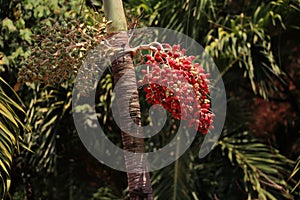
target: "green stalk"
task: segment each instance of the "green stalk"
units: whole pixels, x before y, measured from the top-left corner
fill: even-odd
[[[122,2],[121,0],[103,0],[104,6],[104,10],[107,20],[112,22],[107,28],[108,33],[113,33],[121,31],[127,31],[127,24],[125,15]]]

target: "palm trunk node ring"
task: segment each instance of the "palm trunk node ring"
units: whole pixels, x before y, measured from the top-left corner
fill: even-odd
[[[123,5],[121,0],[103,0],[106,19],[111,22],[107,28],[107,32],[110,39],[110,43],[112,47],[118,49],[123,48],[125,53],[115,59],[112,63],[112,74],[115,85],[121,77],[125,74],[127,70],[133,70],[134,66],[132,56],[132,52],[125,50],[130,48],[129,43],[129,39],[127,33],[127,24],[124,12]],[[144,160],[138,161],[135,157],[125,153],[124,155],[125,159],[125,163],[127,170],[127,174],[130,200],[153,200],[153,194],[149,172],[146,169],[146,164]],[[117,105],[121,105],[130,97],[129,111],[132,119],[136,124],[141,125],[141,115],[138,92],[137,89],[132,93],[132,88],[136,86],[136,80],[135,76],[132,76],[124,83],[120,85],[122,93],[116,101]],[[145,153],[144,140],[145,139],[134,137],[122,131],[121,133],[123,148],[127,151],[137,153]],[[118,114],[121,116],[127,116],[128,110],[124,109],[118,109]],[[127,123],[126,120],[120,123]],[[144,134],[142,133],[134,133],[137,134]]]

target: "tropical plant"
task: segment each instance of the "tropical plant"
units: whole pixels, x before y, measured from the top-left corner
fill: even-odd
[[[152,14],[161,20],[152,19],[154,18],[149,16],[149,23],[173,29],[188,34],[203,44],[211,56],[216,59],[216,62],[223,74],[233,67],[238,66],[243,69],[244,75],[249,78],[253,91],[261,95],[265,98],[268,97],[266,93],[271,91],[276,86],[268,81],[278,79],[282,73],[275,61],[271,48],[271,44],[269,32],[265,31],[267,27],[273,27],[278,30],[280,23],[284,29],[280,9],[284,3],[274,1],[255,6],[251,5],[247,10],[242,6],[240,7],[227,1],[223,3],[216,1],[179,1],[175,4],[167,1],[158,1],[155,7],[156,12]],[[253,11],[253,15],[247,15]],[[188,17],[177,17],[186,15]],[[243,5],[249,3],[245,1]]]
[[[298,195],[292,193],[291,186],[287,180],[293,162],[278,152],[275,147],[265,145],[262,141],[253,139],[251,127],[251,114],[255,119],[256,113],[251,113],[252,108],[247,107],[252,101],[253,95],[249,93],[250,87],[254,94],[264,98],[277,99],[283,95],[281,88],[285,87],[287,78],[282,65],[284,57],[280,55],[279,49],[273,43],[284,33],[293,30],[297,25],[295,16],[299,16],[299,1],[273,1],[254,3],[247,1],[240,2],[200,1],[176,1],[176,3],[168,1],[152,1],[145,5],[149,6],[156,4],[154,11],[149,16],[146,9],[145,13],[150,25],[156,25],[171,28],[190,35],[201,43],[214,59],[222,74],[231,106],[228,110],[225,137],[221,138],[218,146],[208,157],[217,162],[213,164],[209,162],[199,165],[203,171],[198,180],[200,197],[215,199],[233,199],[254,198],[265,199],[284,198],[288,199]],[[140,8],[145,6],[143,2],[127,1],[128,7],[135,6],[137,13]],[[264,149],[262,155],[251,150],[252,146]],[[217,163],[221,159],[228,166],[218,170],[221,166]],[[279,164],[275,169],[271,169],[268,161]],[[165,192],[173,189],[165,187],[159,181],[160,186],[165,188]],[[215,193],[207,188],[220,189]],[[209,177],[203,184],[201,177]],[[230,188],[232,196],[225,196]],[[220,179],[214,180],[215,171]],[[157,177],[163,177],[163,173],[158,173]],[[207,189],[207,193],[203,192],[201,188]],[[277,173],[281,173],[281,177],[277,178]],[[169,175],[175,172],[168,170]],[[165,193],[161,192],[155,195],[162,195]],[[237,191],[239,186],[242,192]],[[227,147],[231,143],[229,151]],[[210,168],[215,164],[216,168]],[[233,181],[239,181],[238,185]],[[247,113],[243,112],[248,108]],[[221,145],[224,151],[220,150]],[[206,183],[210,187],[205,187]],[[194,191],[192,186],[190,191]],[[220,158],[220,154],[224,156]],[[241,165],[237,168],[233,167]],[[154,192],[156,187],[154,184]]]
[[[0,118],[0,175],[1,183],[0,194],[2,200],[7,195],[11,184],[11,167],[13,162],[13,158],[14,154],[20,151],[19,146],[20,148],[21,135],[24,130],[28,130],[24,123],[22,118],[26,116],[21,99],[18,96],[8,84],[0,76],[0,111],[1,115]]]
[[[238,180],[247,195],[247,199],[251,199],[255,198],[262,199],[290,199],[294,197],[291,194],[291,187],[287,183],[287,176],[292,167],[293,162],[280,154],[278,150],[268,146],[249,136],[248,132],[243,132],[229,137],[225,135],[219,143],[222,153],[226,155],[233,166],[236,165],[240,168],[243,174],[243,180]]]
[[[298,193],[300,196],[299,192],[300,193],[299,189],[300,183],[299,173],[300,169],[300,156],[299,156],[296,161],[294,168],[291,174],[289,179],[294,178],[292,177],[296,177],[296,180],[298,176],[298,183],[297,181],[294,187],[293,186],[292,192]],[[297,190],[298,187],[298,192]]]
[[[285,102],[289,91],[281,88],[299,87],[299,80],[290,80],[297,75],[298,71],[294,71],[288,79],[290,67],[287,61],[291,56],[295,61],[298,57],[291,53],[290,47],[297,50],[295,43],[298,33],[296,28],[299,15],[299,1],[262,1],[255,3],[244,1],[174,1],[158,0],[146,1],[124,0],[128,25],[135,28],[138,22],[142,25],[157,25],[184,32],[199,41],[214,58],[223,76],[228,97],[228,107],[227,120],[223,135],[210,154],[201,160],[196,157],[202,139],[197,139],[192,146],[179,160],[167,167],[152,174],[152,180],[154,199],[299,199],[299,157],[296,163],[281,154],[283,149],[293,149],[277,143],[271,144],[271,133],[266,133],[262,124],[273,110],[267,112],[269,103],[259,111],[255,110],[254,98],[278,99]],[[74,76],[89,49],[101,42],[107,22],[102,18],[101,3],[93,0],[85,1],[65,1],[63,5],[56,1],[29,1],[21,2],[17,1],[6,1],[2,2],[6,9],[0,8],[2,24],[0,37],[4,37],[4,46],[0,44],[3,59],[1,64],[7,73],[16,75],[21,67],[20,79],[34,82],[20,87],[20,93],[29,109],[27,123],[32,127],[32,133],[24,136],[34,153],[22,151],[21,156],[16,158],[13,166],[12,183],[12,199],[37,198],[50,199],[128,199],[128,193],[140,180],[134,181],[126,180],[126,174],[109,169],[92,158],[84,149],[79,139],[72,121],[72,115],[70,107],[72,85]],[[113,83],[120,77],[113,76],[108,69],[100,82],[97,100],[100,123],[110,139],[120,145],[120,132],[113,120],[110,112]],[[151,140],[156,145],[167,143],[174,130],[169,129]],[[268,140],[263,141],[254,137],[253,117],[257,120],[263,130]],[[284,131],[279,130],[281,137],[288,137],[285,133],[291,130],[297,134],[297,126],[292,125],[298,121],[290,120],[288,125],[282,124]],[[294,102],[299,102],[299,89],[293,91]],[[146,102],[145,94],[140,92],[141,104]],[[33,44],[32,55],[28,53],[28,44]],[[87,111],[85,125],[90,123]],[[123,31],[127,27],[122,16]],[[84,2],[88,3],[92,9],[86,9]],[[176,126],[176,121],[171,121],[170,127]],[[123,191],[127,186],[126,181],[131,185],[127,190]],[[293,85],[286,85],[287,81],[292,81]],[[15,83],[15,79],[11,78],[10,83]],[[293,156],[300,153],[294,150]],[[142,109],[149,106],[141,105]],[[258,115],[266,116],[259,119]],[[19,110],[10,105],[13,110]],[[48,58],[48,62],[42,62]]]
[[[29,118],[28,123],[34,126],[34,134],[28,138],[30,144],[36,152],[34,156],[26,155],[29,159],[28,164],[36,166],[35,170],[25,171],[30,174],[42,170],[45,168],[50,172],[54,172],[55,162],[56,158],[55,154],[57,130],[57,126],[52,125],[64,119],[64,114],[68,109],[69,102],[64,104],[64,99],[68,101],[69,97],[58,100],[59,96],[56,89],[42,89],[35,83],[40,83],[61,88],[63,87],[65,81],[72,81],[73,76],[80,66],[86,52],[99,43],[102,39],[103,27],[105,28],[105,23],[101,22],[99,28],[94,17],[88,16],[84,22],[92,21],[86,25],[85,23],[74,20],[70,20],[61,23],[51,20],[46,20],[46,23],[42,29],[40,34],[36,34],[34,42],[35,47],[32,49],[32,53],[26,61],[24,66],[20,73],[20,80],[32,82],[31,86],[34,92],[34,98],[30,104]],[[130,186],[130,196],[134,196],[134,190],[140,190],[139,186],[145,185],[139,174],[128,173]],[[151,187],[146,184],[146,191],[151,196]],[[118,28],[113,31],[120,30],[113,19],[112,26]],[[50,33],[45,38],[45,33],[50,31]],[[134,175],[138,180],[131,179]],[[108,19],[113,15],[109,13]],[[58,47],[57,45],[59,41],[62,41]],[[150,184],[150,178],[146,182]],[[75,16],[71,14],[70,18]],[[126,22],[120,26],[126,25]],[[41,97],[37,98],[40,94],[41,93]],[[68,50],[72,50],[71,54]]]

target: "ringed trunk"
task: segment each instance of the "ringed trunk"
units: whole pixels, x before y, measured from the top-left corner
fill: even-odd
[[[149,173],[146,168],[147,166],[144,158],[138,159],[138,157],[131,154],[125,154],[124,155],[127,172],[128,183],[130,199],[133,200],[138,200],[145,199],[149,200],[153,199],[153,195],[150,177]],[[127,25],[122,3],[122,0],[103,0],[106,19],[112,22],[107,30],[110,38],[115,38],[109,40],[113,48],[120,49],[125,49],[129,48],[129,41],[127,33]],[[129,105],[125,105],[125,108],[128,107],[131,118],[136,124],[141,125],[141,115],[138,92],[136,85],[136,78],[134,74],[123,82],[118,86],[121,92],[118,99],[116,99],[117,106],[122,105],[130,99]],[[112,63],[112,74],[115,85],[124,74],[129,70],[134,70],[132,55],[130,52],[117,57]],[[134,137],[122,131],[122,139],[123,149],[129,152],[138,153],[144,153],[145,151],[143,138]],[[128,109],[118,109],[118,113],[121,119],[126,119],[121,122],[125,127],[127,123],[126,118],[128,114]],[[141,135],[142,133],[132,133]]]

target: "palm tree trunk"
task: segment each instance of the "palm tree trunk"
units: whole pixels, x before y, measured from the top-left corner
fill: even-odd
[[[145,159],[137,159],[137,156],[124,153],[125,161],[127,172],[128,183],[130,199],[135,200],[147,199],[148,200],[153,199],[153,194],[149,172],[147,172]],[[120,0],[103,0],[106,19],[112,22],[108,28],[108,32],[115,40],[110,40],[110,44],[116,49],[125,48],[129,48],[129,43],[127,33],[127,25],[123,8],[122,1]],[[129,106],[130,115],[132,119],[136,124],[141,125],[141,117],[139,99],[137,88],[133,91],[136,86],[136,79],[134,75],[133,77],[128,78],[125,83],[119,85],[119,89],[121,89],[122,94],[118,94],[117,105],[122,105],[127,99],[131,99]],[[116,58],[112,63],[112,74],[115,85],[121,77],[125,74],[127,70],[133,70],[134,67],[131,53],[127,53]],[[143,138],[134,137],[122,131],[122,141],[124,149],[129,152],[140,153],[144,153],[145,151]],[[124,109],[118,109],[118,113],[121,119],[125,119],[128,113],[128,110]],[[120,123],[129,123],[124,120]],[[142,133],[132,133],[135,134],[144,134]]]

